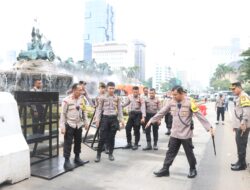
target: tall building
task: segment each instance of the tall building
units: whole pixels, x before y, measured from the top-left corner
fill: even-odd
[[[111,68],[113,70],[119,69],[121,67],[133,67],[134,65],[134,56],[133,51],[131,45],[130,47],[127,43],[107,42],[103,42],[105,43],[101,43],[93,44],[92,48],[92,52],[93,60],[94,58],[97,63],[108,63],[108,64]]]
[[[99,43],[109,41],[113,41],[114,39],[114,21],[115,15],[114,11],[113,6],[106,2],[106,0],[88,0],[85,5],[85,24],[84,31],[85,29],[84,36],[84,59],[87,60],[92,60],[92,44],[95,43]]]
[[[134,57],[135,55],[135,66],[139,67],[138,68],[137,76],[136,78],[142,81],[146,80],[145,79],[145,49],[146,45],[142,42],[137,40],[138,41],[134,41],[134,46],[135,52]]]
[[[117,42],[113,41],[115,42],[111,42],[97,43],[92,45],[92,58],[98,63],[108,63],[112,70],[116,70],[122,67],[128,68],[126,67],[138,67],[138,71],[135,78],[141,80],[145,80],[145,47],[146,47],[144,43],[137,41],[136,42],[124,43]]]
[[[170,81],[170,79],[174,77],[174,75],[173,71],[171,67],[167,65],[156,64],[154,73],[153,78],[153,89],[154,87],[157,91],[161,91],[161,88],[162,84]]]

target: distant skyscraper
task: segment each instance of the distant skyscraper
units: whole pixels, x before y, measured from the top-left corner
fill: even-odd
[[[170,81],[170,79],[174,77],[174,74],[172,68],[169,66],[168,65],[156,64],[155,67],[155,69],[153,77],[153,89],[154,87],[157,91],[161,91],[161,88],[162,84]]]
[[[99,43],[93,44],[92,48],[92,52],[93,58],[98,63],[106,63],[110,66],[112,70],[120,69],[122,67],[131,67],[135,66],[134,63],[134,53],[133,49],[130,45],[126,43],[110,42],[107,42],[103,43]]]
[[[145,47],[146,47],[144,43],[139,41],[135,41],[134,43],[135,53],[135,66],[137,66],[138,67],[137,78],[138,79],[142,81],[146,80],[145,79]]]
[[[103,42],[112,41],[114,40],[114,23],[115,15],[114,11],[113,6],[106,2],[106,0],[90,0],[86,2],[85,7],[85,26],[84,31],[85,29],[84,40],[84,59],[87,60],[92,60],[92,44],[95,43],[99,43]]]
[[[112,42],[96,43],[92,45],[92,58],[98,63],[108,63],[112,70],[120,69],[122,67],[128,68],[129,67],[138,67],[138,71],[136,74],[135,78],[141,80],[141,81],[145,80],[145,47],[146,47],[144,43],[138,41],[127,43],[123,43],[114,41]]]

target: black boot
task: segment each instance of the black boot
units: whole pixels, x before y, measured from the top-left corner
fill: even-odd
[[[98,152],[95,160],[96,163],[100,162],[101,158],[101,154],[99,153]]]
[[[239,160],[235,163],[231,163],[231,167],[239,164]]]
[[[157,176],[155,177],[169,176],[170,175],[169,172],[169,167],[165,167],[165,165],[163,168],[156,172],[153,173]]]
[[[70,162],[69,158],[65,158],[64,167],[65,170],[67,171],[71,171],[75,168],[74,167]]]
[[[171,130],[169,128],[168,131],[164,134],[167,135],[169,136],[171,134]]]
[[[76,155],[74,160],[75,164],[78,164],[76,165],[80,166],[84,165],[90,162],[88,160],[86,161],[81,160],[79,156],[80,155]]]
[[[190,168],[189,173],[187,177],[190,178],[195,178],[195,177],[197,174],[197,170],[195,169],[191,169]]]
[[[158,142],[155,142],[153,148],[154,150],[158,150],[157,143]]]
[[[137,150],[138,148],[138,143],[135,143],[133,147],[132,146],[132,150]]]
[[[231,167],[231,170],[234,171],[239,171],[244,170],[248,167],[247,166],[246,162],[237,162],[239,163]]]
[[[109,154],[109,159],[110,161],[114,161],[115,160],[113,154]]]
[[[131,149],[132,147],[132,146],[131,142],[127,144],[124,148],[125,149]]]
[[[143,147],[143,151],[152,150],[152,147],[151,142],[147,142],[147,145],[144,149]]]

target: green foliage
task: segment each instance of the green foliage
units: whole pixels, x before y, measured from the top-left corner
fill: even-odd
[[[83,60],[79,61],[75,63],[74,64],[74,60],[71,58],[69,58],[65,61],[60,63],[59,66],[59,67],[64,69],[68,71],[70,71],[76,73],[83,73],[89,75],[93,74],[98,75],[111,75],[112,73],[110,66],[106,63],[99,63],[98,65],[94,59],[90,62]]]
[[[181,81],[177,78],[171,78],[169,81],[169,89],[172,89],[174,86],[178,85],[182,85]]]
[[[142,82],[143,86],[145,86],[149,88],[152,88],[152,77],[147,80]]]
[[[165,82],[161,84],[161,90],[162,92],[166,92],[170,90],[170,84],[167,82]]]
[[[225,79],[227,80],[220,80],[220,79],[218,80],[214,78],[212,78],[210,82],[210,87],[211,85],[214,89],[215,90],[228,90],[230,86],[230,84],[231,84],[229,80]]]
[[[242,64],[240,68],[241,74],[239,78],[240,80],[245,81],[249,80],[250,78],[250,47],[248,50],[244,51],[241,55],[244,59],[243,58]]]
[[[217,67],[213,77],[217,79],[222,79],[224,78],[226,74],[230,73],[235,72],[233,68],[224,64],[219,64]]]

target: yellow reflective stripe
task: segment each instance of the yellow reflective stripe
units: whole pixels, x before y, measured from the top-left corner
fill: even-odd
[[[82,103],[81,107],[82,111],[86,111],[86,103],[84,98],[82,98],[82,102],[80,103]]]
[[[191,108],[192,112],[198,112],[199,110],[199,109],[194,99],[191,99]]]
[[[243,107],[250,107],[250,102],[249,97],[245,96],[241,96],[240,99],[240,106]]]

